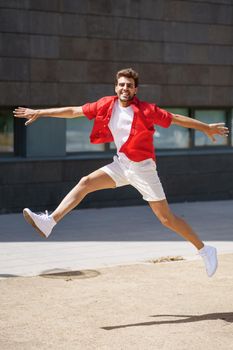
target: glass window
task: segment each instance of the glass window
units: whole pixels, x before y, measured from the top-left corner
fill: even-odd
[[[225,110],[195,110],[195,118],[205,123],[225,123],[226,121],[226,114]],[[194,142],[195,146],[216,146],[227,145],[227,138],[223,137],[217,135],[216,138],[217,141],[215,143],[210,140],[203,132],[197,131],[195,129],[194,138]]]
[[[163,149],[184,148],[188,148],[190,144],[190,140],[189,131],[187,128],[180,127],[175,125],[172,125],[168,128],[164,128],[157,126],[156,127],[156,131],[154,135],[154,143],[156,148]],[[163,108],[166,110],[174,114],[178,114],[186,116],[188,116],[189,112],[187,108]]]
[[[66,134],[66,152],[74,152],[97,151],[103,151],[104,149],[104,144],[91,144],[90,141],[89,137],[92,129],[93,123],[94,122],[89,120],[85,117],[81,117],[77,118],[67,119]]]
[[[13,115],[11,110],[0,110],[0,153],[13,153],[14,149],[14,143],[13,126],[13,122],[14,120]]]

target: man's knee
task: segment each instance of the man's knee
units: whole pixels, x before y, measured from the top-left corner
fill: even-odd
[[[92,190],[92,182],[90,176],[86,176],[82,177],[78,184],[79,187],[83,190],[88,193],[89,192]]]

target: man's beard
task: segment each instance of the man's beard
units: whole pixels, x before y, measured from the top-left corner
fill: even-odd
[[[129,101],[133,100],[133,99],[136,94],[132,95],[128,95],[127,97],[123,97],[121,93],[119,96],[119,99],[122,101]]]

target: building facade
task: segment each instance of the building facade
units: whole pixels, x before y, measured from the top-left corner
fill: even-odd
[[[58,106],[80,105],[114,93],[114,77],[117,70],[128,67],[134,68],[140,75],[139,98],[156,104],[172,112],[189,116],[208,123],[223,122],[231,129],[229,137],[212,144],[202,133],[173,126],[168,129],[157,128],[154,139],[158,157],[159,174],[169,201],[233,199],[233,191],[233,0],[227,0],[144,0],[96,0],[50,0],[0,0],[0,213],[17,212],[26,206],[36,210],[53,209],[81,177],[111,161],[114,153],[114,144],[90,145],[89,138],[92,123],[85,118],[70,119],[43,118],[25,128],[23,120],[14,120],[12,112],[16,106],[27,106],[31,108],[46,108]],[[142,204],[142,199],[135,189],[127,186],[116,190],[109,190],[93,193],[84,200],[80,207],[95,207]]]

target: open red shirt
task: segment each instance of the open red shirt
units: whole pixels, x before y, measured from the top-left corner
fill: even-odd
[[[157,105],[141,101],[135,96],[131,102],[131,106],[134,112],[134,116],[129,137],[119,150],[119,152],[123,152],[130,160],[137,162],[151,158],[155,160],[155,154],[153,142],[153,135],[155,131],[154,125],[158,125],[167,128],[170,126],[172,119],[172,114],[158,107]],[[106,143],[114,141],[112,134],[108,126],[112,113],[114,103],[118,97],[116,96],[106,96],[93,103],[87,103],[82,106],[84,115],[89,119],[95,119],[90,138],[91,143]]]

